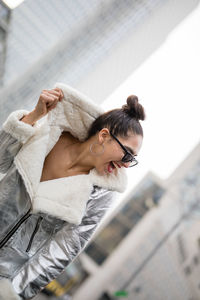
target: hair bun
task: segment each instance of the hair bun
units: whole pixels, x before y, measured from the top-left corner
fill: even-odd
[[[122,110],[130,116],[134,118],[138,121],[141,120],[145,120],[145,114],[143,106],[138,102],[138,97],[135,95],[129,95],[127,99],[127,104],[125,104],[122,106]]]

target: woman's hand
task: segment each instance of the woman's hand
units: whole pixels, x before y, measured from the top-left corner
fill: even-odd
[[[39,120],[39,119],[43,117],[51,110],[55,108],[59,100],[60,102],[64,96],[64,95],[61,89],[57,88],[53,88],[55,89],[47,90],[42,90],[42,92],[40,96],[37,104],[35,108],[32,113],[34,114],[35,118]]]

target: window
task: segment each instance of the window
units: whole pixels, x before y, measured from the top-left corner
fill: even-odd
[[[188,266],[187,267],[186,266],[184,270],[186,275],[190,275],[191,273],[191,268],[192,267]]]
[[[116,217],[115,217],[100,233],[96,238],[85,250],[86,253],[99,264],[101,264],[107,257],[123,239],[129,232],[130,228],[126,226]]]
[[[193,259],[194,264],[197,265],[199,264],[199,257],[198,256],[194,256]]]
[[[183,238],[180,234],[177,236],[177,240],[179,252],[180,263],[182,263],[186,260],[187,254],[186,256],[186,251]]]

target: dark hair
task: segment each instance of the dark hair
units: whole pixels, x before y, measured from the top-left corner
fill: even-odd
[[[110,110],[104,113],[97,118],[91,125],[89,129],[87,139],[94,135],[103,128],[108,128],[114,135],[124,137],[128,137],[128,131],[132,131],[135,134],[143,136],[143,130],[139,120],[145,120],[146,116],[145,117],[145,112],[143,107],[138,101],[138,97],[134,95],[129,95],[126,101],[128,103],[121,106],[123,107]]]

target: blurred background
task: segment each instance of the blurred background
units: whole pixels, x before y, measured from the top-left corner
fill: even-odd
[[[128,188],[126,192],[117,196],[115,205],[106,215],[103,222],[86,248],[71,264],[34,299],[87,300],[127,299],[134,300],[200,300],[200,132],[200,84],[200,0],[48,0],[4,1],[0,0],[0,120],[2,125],[10,112],[19,109],[33,110],[43,89],[51,89],[56,82],[62,82],[72,86],[88,96],[95,102],[107,109],[117,108],[123,105],[130,94],[137,95],[146,112],[147,117],[146,121],[140,121],[144,131],[143,145],[138,156],[139,164],[135,167],[128,170]]]

